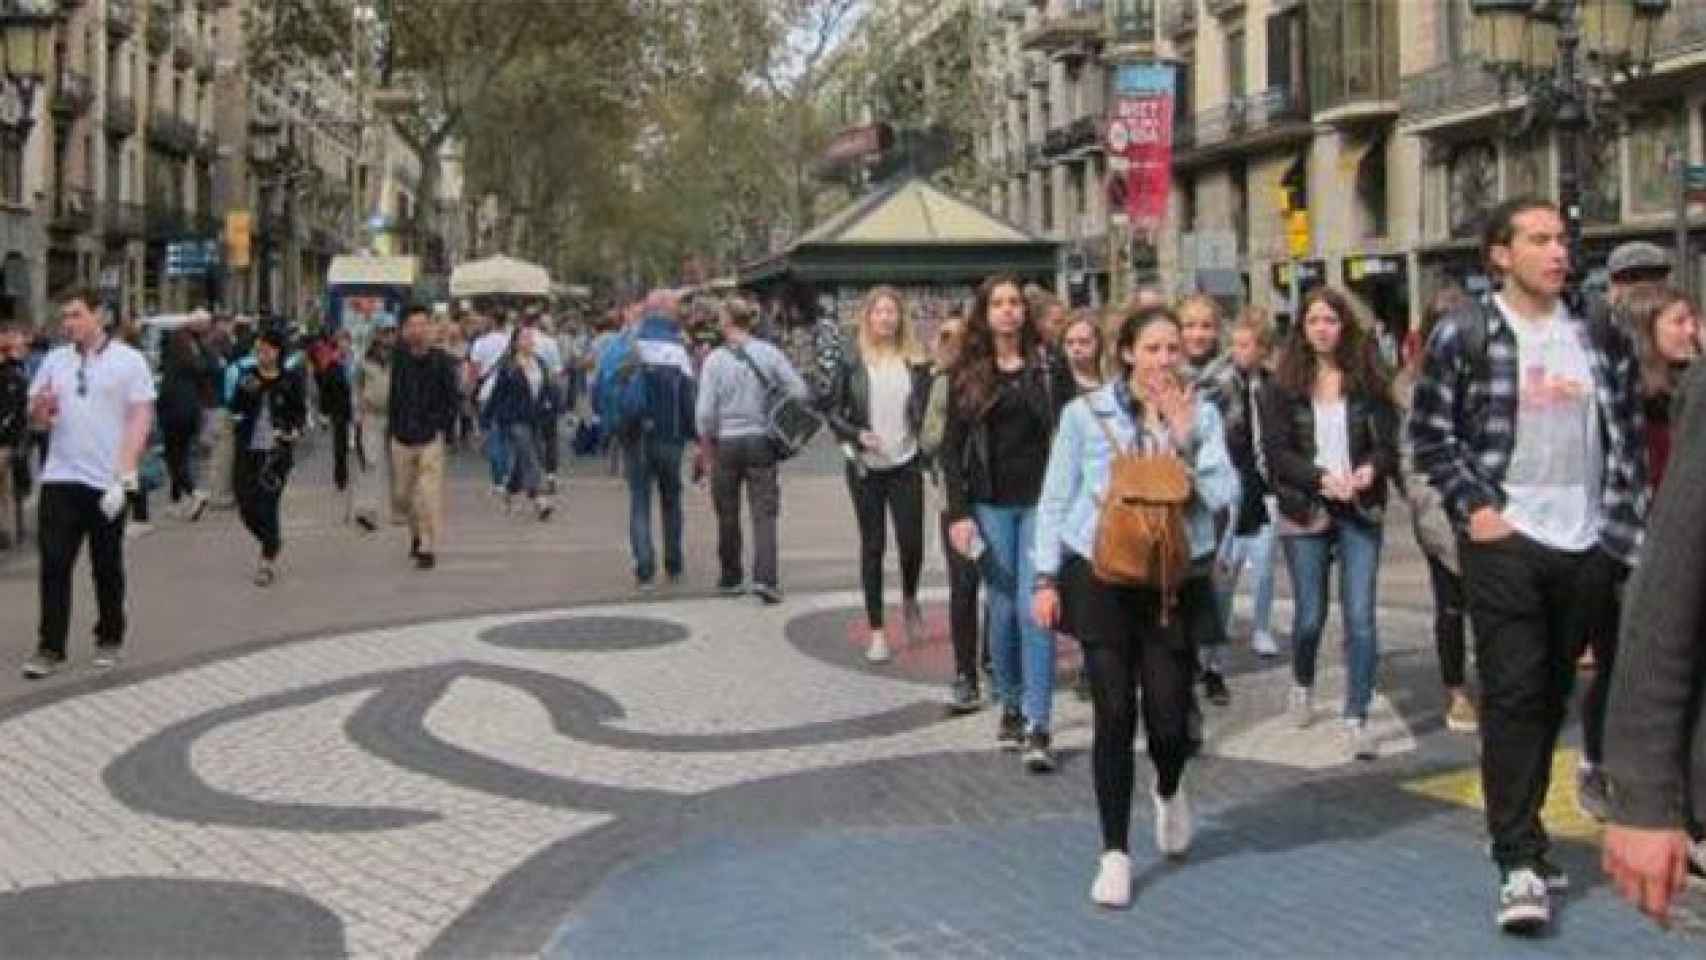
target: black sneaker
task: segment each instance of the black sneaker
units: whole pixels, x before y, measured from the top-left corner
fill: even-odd
[[[1522,867],[1505,872],[1499,892],[1496,922],[1505,933],[1532,935],[1541,932],[1551,923],[1550,899],[1545,880],[1532,868]]]
[[[975,676],[960,676],[952,684],[948,706],[951,714],[968,714],[977,711],[981,706],[978,683]]]
[[[998,746],[1005,750],[1019,750],[1024,743],[1024,722],[1022,714],[1017,709],[1007,708],[1002,711],[999,722],[997,736]]]
[[[1570,886],[1569,876],[1565,870],[1544,857],[1536,858],[1533,870],[1543,880],[1549,892],[1558,893],[1567,891]]]
[[[1202,674],[1202,681],[1207,699],[1212,703],[1218,706],[1226,706],[1230,704],[1231,694],[1228,686],[1223,676],[1219,671],[1211,670],[1205,670]]]
[[[416,555],[415,560],[417,569],[422,570],[431,570],[435,568],[436,564],[436,559],[434,554],[430,552],[421,552]]]
[[[1027,770],[1033,773],[1047,773],[1056,770],[1056,760],[1050,745],[1050,734],[1044,731],[1034,731],[1028,735],[1023,757],[1023,761]]]
[[[418,558],[421,554],[420,546],[421,546],[418,536],[411,536],[409,555],[411,559]]]

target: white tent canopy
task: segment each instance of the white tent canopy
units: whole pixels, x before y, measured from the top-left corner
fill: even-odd
[[[551,293],[551,283],[548,271],[538,265],[503,256],[496,256],[463,264],[453,269],[450,280],[450,295],[455,298],[492,295],[547,296]]]
[[[334,257],[327,276],[327,286],[354,285],[413,286],[418,276],[418,259],[411,256],[389,257],[376,257],[347,255]]]

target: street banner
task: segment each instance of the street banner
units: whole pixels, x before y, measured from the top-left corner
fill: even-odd
[[[1151,233],[1159,229],[1166,217],[1169,202],[1175,86],[1175,72],[1172,66],[1156,64],[1127,65],[1117,67],[1114,86],[1115,101],[1107,136],[1110,155],[1125,162],[1111,164],[1111,168],[1125,167],[1125,211],[1135,229]]]

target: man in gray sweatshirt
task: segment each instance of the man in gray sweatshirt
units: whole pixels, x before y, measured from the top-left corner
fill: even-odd
[[[718,311],[723,344],[708,356],[701,372],[696,414],[699,439],[711,451],[713,504],[717,515],[720,569],[719,590],[730,597],[743,592],[740,492],[744,484],[753,517],[754,558],[753,565],[754,593],[766,604],[781,603],[777,556],[777,521],[780,497],[776,451],[769,432],[768,397],[776,389],[804,400],[809,393],[805,382],[780,350],[751,334],[758,314],[752,303],[736,299],[725,302]]]
[[[1684,393],[1668,474],[1653,507],[1645,551],[1629,585],[1606,719],[1605,749],[1611,818],[1604,845],[1604,867],[1627,899],[1661,924],[1667,921],[1671,902],[1686,881],[1692,849],[1687,829],[1706,822],[1706,553],[1706,370],[1695,370]]]

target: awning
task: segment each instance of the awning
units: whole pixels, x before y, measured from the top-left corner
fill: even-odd
[[[326,279],[327,287],[346,285],[364,285],[413,287],[417,279],[419,267],[417,258],[411,256],[391,257],[337,256],[333,258]]]
[[[551,295],[551,281],[547,269],[534,264],[500,255],[464,264],[453,269],[450,280],[450,296],[457,298],[496,295],[529,296],[545,297]]]

